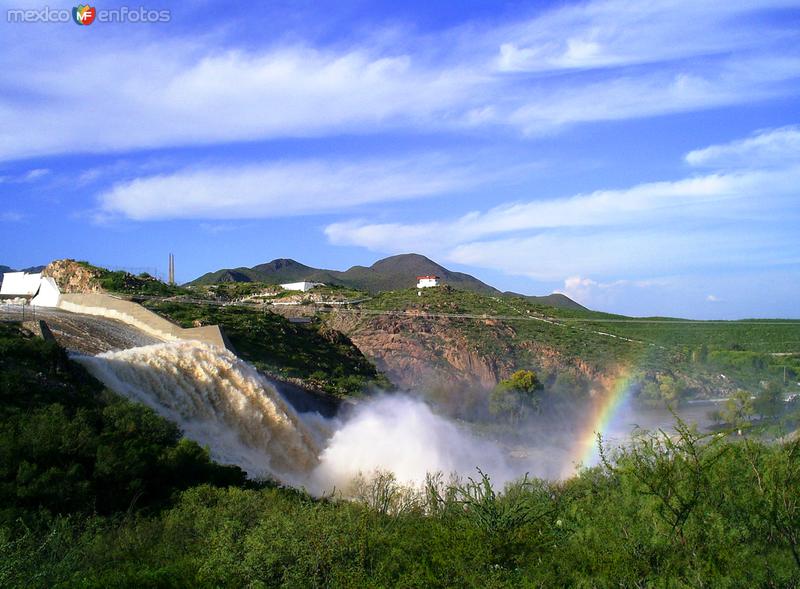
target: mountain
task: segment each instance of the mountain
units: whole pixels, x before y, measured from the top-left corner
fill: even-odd
[[[305,280],[349,287],[373,293],[408,288],[412,288],[416,283],[416,276],[433,274],[441,277],[446,284],[458,288],[486,294],[500,295],[500,291],[467,274],[451,271],[424,256],[416,254],[403,254],[386,258],[378,261],[370,267],[354,266],[344,272],[340,271],[313,268],[290,259],[278,259],[249,268],[223,269],[202,276],[189,284],[209,284],[221,282],[243,282],[256,281],[274,284],[300,281]]]
[[[503,295],[524,297],[531,302],[564,308],[583,309],[580,305],[562,294],[555,294],[539,297],[504,293],[468,274],[451,271],[426,257],[418,254],[400,254],[379,260],[369,267],[355,265],[346,271],[340,271],[314,268],[290,259],[281,258],[249,268],[223,269],[205,274],[188,284],[193,285],[204,285],[225,282],[260,282],[275,284],[302,281],[319,282],[362,290],[372,293],[410,288],[415,287],[417,275],[437,275],[449,286],[482,294],[496,296]]]
[[[525,295],[509,291],[502,293],[507,296],[521,297],[535,304],[539,304],[567,309],[584,310],[588,310],[588,309],[561,293],[553,293],[549,295],[539,296]]]
[[[0,274],[7,272],[16,272],[21,271],[30,273],[34,273],[41,272],[46,266],[36,266],[20,269],[22,270],[17,270],[5,265],[0,265]]]

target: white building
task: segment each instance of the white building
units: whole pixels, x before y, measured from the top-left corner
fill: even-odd
[[[440,277],[433,275],[428,275],[426,276],[417,276],[417,288],[424,288],[440,286]]]
[[[0,297],[21,297],[29,299],[31,305],[46,307],[57,307],[60,299],[60,290],[52,277],[42,277],[41,273],[10,272],[3,275],[3,281],[0,287]]]
[[[304,282],[289,283],[280,285],[284,290],[299,291],[306,292],[318,286],[324,286],[324,283],[320,283],[303,281]]]
[[[23,297],[33,297],[39,289],[41,278],[41,273],[9,272],[3,274],[2,286],[0,286],[0,295],[4,296]]]

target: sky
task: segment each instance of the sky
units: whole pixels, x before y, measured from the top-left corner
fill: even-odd
[[[8,11],[72,9],[72,5],[0,0],[0,264],[20,268],[69,257],[108,267],[166,274],[168,253],[175,253],[177,280],[188,281],[218,268],[256,265],[283,256],[321,268],[344,269],[398,253],[419,252],[453,270],[467,272],[501,289],[530,294],[561,292],[594,309],[640,316],[677,316],[693,318],[800,317],[800,1],[592,0],[581,2],[416,2],[318,1],[105,3],[94,8],[168,11],[166,22],[15,22]]]

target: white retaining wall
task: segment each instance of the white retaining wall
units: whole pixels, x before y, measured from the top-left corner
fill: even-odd
[[[62,294],[60,298],[59,307],[67,311],[116,319],[133,326],[163,341],[190,340],[196,340],[222,348],[227,348],[221,329],[217,325],[192,328],[183,328],[169,321],[136,303],[101,293],[91,293],[89,294]]]

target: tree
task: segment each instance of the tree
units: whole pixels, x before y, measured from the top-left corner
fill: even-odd
[[[673,376],[663,374],[657,374],[654,380],[649,380],[645,381],[641,388],[639,396],[641,401],[649,405],[656,406],[660,406],[664,404],[673,404],[679,401],[684,392],[682,388]]]
[[[543,386],[535,372],[528,370],[520,370],[515,372],[507,379],[500,381],[493,390],[489,399],[489,410],[494,415],[506,418],[513,424],[518,423],[533,411],[538,409],[539,403],[539,398],[536,392],[542,390]]]
[[[782,387],[777,383],[773,381],[767,384],[758,394],[756,398],[753,402],[753,408],[762,418],[775,419],[780,413],[784,403]]]
[[[725,406],[722,414],[726,422],[740,429],[748,424],[753,415],[753,403],[750,393],[744,390],[738,390],[725,402]]]

